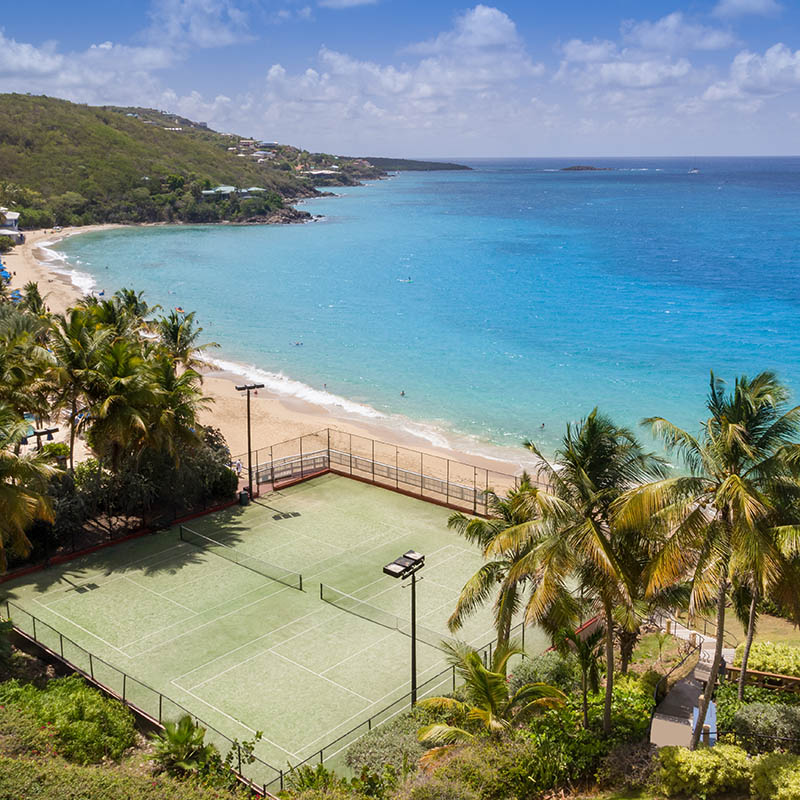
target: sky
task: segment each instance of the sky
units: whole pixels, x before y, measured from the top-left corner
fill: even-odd
[[[78,0],[68,3],[42,0],[18,5],[0,23],[0,91],[45,94],[88,104],[139,105],[172,111],[224,131],[293,144],[317,152],[408,157],[800,155],[800,0],[513,0],[473,4],[435,0]]]

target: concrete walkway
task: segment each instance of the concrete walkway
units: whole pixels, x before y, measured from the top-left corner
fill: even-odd
[[[692,675],[678,681],[672,688],[656,709],[651,726],[650,742],[660,747],[671,745],[688,746],[692,738],[694,710],[699,707],[699,699],[710,676],[710,672],[716,646],[716,638],[702,634],[686,626],[674,618],[661,616],[656,621],[662,631],[668,630],[676,638],[690,643],[694,646],[699,646],[699,656],[697,665]],[[729,665],[733,661],[735,650],[729,647],[722,650],[723,658]]]

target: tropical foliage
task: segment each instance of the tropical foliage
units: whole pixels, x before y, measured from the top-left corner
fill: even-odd
[[[197,353],[204,348],[193,314],[159,317],[140,294],[124,288],[108,299],[88,297],[62,315],[50,315],[35,283],[26,285],[20,304],[0,301],[0,570],[5,569],[9,556],[16,560],[41,556],[87,526],[103,528],[107,535],[120,520],[140,519],[140,523],[165,503],[184,506],[232,495],[236,477],[227,466],[228,454],[224,439],[198,425],[198,413],[208,405],[202,393]],[[33,430],[64,429],[66,458],[54,457],[53,445],[41,449],[41,437],[32,435]],[[84,466],[78,469],[76,450],[81,449]],[[162,332],[167,330],[177,332],[172,340]]]

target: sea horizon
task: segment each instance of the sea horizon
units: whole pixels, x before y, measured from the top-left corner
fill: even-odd
[[[265,382],[269,391],[422,438],[432,445],[488,457],[527,461],[521,442],[532,437],[547,454],[556,447],[566,424],[587,415],[595,406],[636,431],[643,416],[661,415],[694,429],[701,417],[710,369],[731,382],[738,375],[773,368],[795,391],[800,383],[800,359],[791,348],[800,293],[794,286],[793,208],[800,190],[800,157],[661,157],[638,158],[447,159],[474,167],[472,172],[401,173],[360,187],[336,187],[337,197],[312,198],[300,206],[324,219],[306,225],[245,227],[189,225],[126,228],[71,237],[49,250],[53,266],[67,270],[81,290],[143,289],[149,302],[196,312],[206,338],[223,345],[210,359],[220,369]],[[612,168],[608,171],[563,173],[560,168],[581,164]]]

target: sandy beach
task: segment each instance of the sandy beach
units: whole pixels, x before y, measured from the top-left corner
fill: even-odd
[[[251,418],[253,449],[265,447],[326,428],[402,446],[431,455],[462,462],[500,473],[519,474],[523,468],[536,469],[533,457],[523,449],[497,448],[497,457],[491,455],[493,448],[486,444],[487,455],[479,455],[448,447],[433,446],[424,438],[392,425],[392,421],[365,423],[337,415],[333,410],[294,398],[289,398],[263,389],[251,397]],[[54,271],[52,263],[42,258],[41,244],[45,242],[54,243],[68,236],[121,227],[117,225],[96,225],[80,228],[66,228],[59,232],[49,231],[26,231],[26,242],[2,258],[12,275],[11,288],[21,288],[29,281],[37,282],[50,310],[60,314],[82,297],[82,290],[70,280],[69,275]],[[218,427],[226,439],[232,454],[236,455],[247,451],[246,398],[234,389],[237,382],[249,382],[242,376],[209,368],[203,383],[204,393],[211,401],[209,410],[201,413],[201,424]]]

